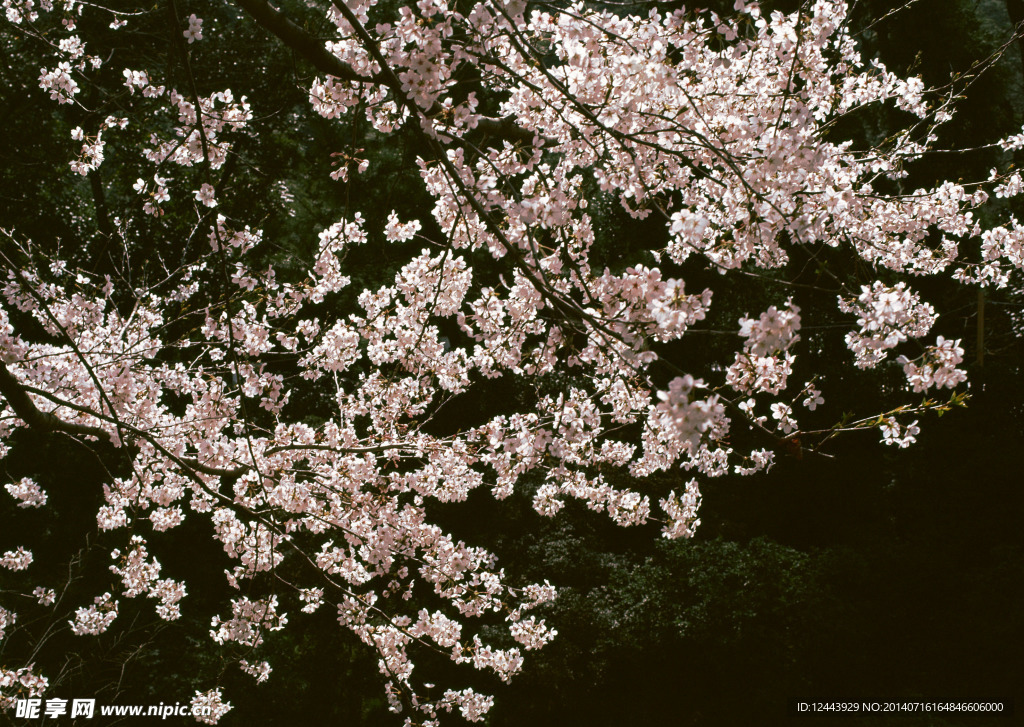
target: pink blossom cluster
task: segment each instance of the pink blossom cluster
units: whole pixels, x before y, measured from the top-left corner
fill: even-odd
[[[0,558],[0,566],[9,570],[16,571],[27,569],[34,559],[32,552],[27,550],[22,546],[18,546],[16,550],[6,551]]]
[[[245,597],[232,601],[232,619],[225,621],[215,617],[212,623],[211,637],[218,643],[226,641],[234,641],[247,646],[256,647],[261,645],[265,631],[276,631],[284,628],[288,621],[287,616],[277,611],[279,601],[275,595],[267,599],[251,600]]]
[[[800,339],[797,333],[801,324],[800,309],[790,299],[782,312],[773,305],[756,320],[744,317],[740,319],[739,335],[745,339],[742,352],[737,352],[734,362],[727,370],[726,383],[736,391],[746,394],[763,392],[776,395],[786,388],[795,358],[788,350]]]
[[[886,352],[909,338],[919,338],[927,334],[936,320],[934,309],[930,304],[921,301],[919,295],[908,289],[903,281],[891,288],[877,280],[872,287],[862,286],[861,293],[855,301],[840,300],[840,310],[858,315],[859,331],[848,333],[846,337],[847,345],[855,354],[857,367],[871,369],[886,357]]]
[[[40,697],[48,687],[49,680],[35,672],[35,664],[14,670],[0,667],[0,709],[9,709],[15,706],[17,699]]]
[[[69,621],[72,632],[76,635],[97,635],[105,632],[117,617],[118,613],[118,601],[113,598],[111,593],[108,592],[95,598],[93,604],[87,607],[77,609],[73,620]]]
[[[8,610],[0,608],[0,638],[5,638],[9,629],[14,625],[17,620],[17,614]]]
[[[196,691],[195,695],[191,701],[192,714],[196,717],[197,721],[208,724],[215,724],[233,708],[230,702],[224,702],[221,689],[213,689],[205,692]]]
[[[915,348],[940,322],[938,310],[907,279],[938,275],[967,284],[1006,286],[1024,267],[1019,223],[982,227],[977,206],[1024,193],[1019,176],[995,174],[976,188],[949,182],[903,195],[885,192],[936,142],[935,131],[954,112],[947,99],[860,56],[841,0],[813,0],[797,14],[763,13],[757,3],[736,0],[736,18],[680,10],[629,11],[505,2],[385,4],[357,0],[328,4],[326,42],[309,92],[310,112],[340,123],[357,115],[379,135],[412,134],[419,156],[414,171],[433,203],[420,219],[393,211],[378,226],[358,210],[335,211],[307,235],[311,253],[299,272],[270,268],[262,249],[276,244],[246,212],[227,163],[262,122],[244,95],[170,88],[160,68],[124,68],[114,87],[125,107],[92,136],[73,131],[82,146],[72,171],[90,176],[124,135],[101,132],[127,126],[147,140],[143,151],[123,149],[137,164],[131,214],[159,231],[163,216],[185,215],[197,245],[174,239],[174,252],[193,257],[145,283],[92,275],[62,260],[8,269],[0,285],[0,444],[5,454],[19,428],[40,427],[116,448],[132,464],[106,480],[96,526],[123,544],[114,554],[115,588],[74,613],[74,634],[100,634],[112,626],[120,597],[148,596],[161,619],[177,619],[189,580],[160,579],[165,533],[194,518],[203,522],[234,565],[225,573],[231,614],[212,618],[211,639],[256,649],[268,635],[323,607],[378,655],[391,706],[411,723],[434,724],[444,712],[482,721],[492,699],[467,688],[431,692],[416,666],[423,648],[508,680],[556,634],[536,610],[556,597],[553,585],[515,583],[488,550],[466,543],[434,521],[437,504],[463,502],[483,490],[500,499],[524,492],[540,515],[554,516],[572,499],[624,526],[656,523],[666,538],[689,538],[698,527],[702,482],[728,474],[750,475],[773,466],[777,451],[825,436],[800,420],[841,416],[825,405],[828,380],[793,381],[794,365],[826,355],[807,344],[805,327],[842,319],[852,368],[873,368],[893,351],[913,392],[962,384],[964,349],[951,338]],[[707,279],[782,279],[791,258],[835,250],[869,273],[863,285],[830,275],[835,311],[820,312],[773,293],[750,314],[730,313],[724,331],[708,325],[728,304]],[[860,149],[829,131],[847,113],[889,104],[915,119],[880,148]],[[59,105],[74,103],[84,79],[85,44],[63,23],[53,65],[38,81]],[[608,202],[664,228],[662,240],[601,254]],[[529,392],[446,429],[437,422],[477,391],[504,378]],[[395,271],[360,290],[347,255],[385,240]],[[186,54],[214,48],[217,28],[191,15],[177,41]],[[919,426],[876,411],[864,426],[879,427],[885,443],[908,446]],[[353,185],[370,162],[356,148],[334,151],[336,183]],[[690,372],[679,364],[711,334],[725,341],[722,358]],[[28,478],[4,485],[21,507],[43,507],[47,494]],[[216,688],[195,695],[213,723],[231,707]],[[284,562],[302,562],[303,577],[293,584],[272,577]],[[245,660],[238,665],[260,682],[272,674],[269,662]],[[314,418],[293,403],[311,391],[326,402]],[[38,11],[31,3],[5,0],[13,24]],[[4,554],[3,566],[23,569],[32,558],[24,549]],[[661,488],[651,475],[662,470],[688,481]],[[488,94],[463,92],[467,76],[482,78]],[[120,220],[117,237],[129,249],[136,228]],[[682,272],[699,265],[712,272],[699,285]],[[760,438],[752,444],[733,444],[737,427]],[[1005,151],[1024,147],[1024,135],[1003,140]],[[281,22],[283,42],[303,30]],[[288,201],[287,181],[276,179],[276,195]],[[501,623],[506,649],[490,637]],[[30,316],[36,331],[10,323]],[[12,687],[23,672],[2,672]]]
[[[48,498],[46,492],[31,478],[25,477],[14,483],[5,484],[5,488],[15,499],[19,500],[18,506],[22,508],[36,508],[44,506],[47,502]]]
[[[162,618],[169,621],[180,617],[179,601],[186,595],[184,584],[170,579],[157,580],[162,566],[155,559],[149,560],[145,540],[140,536],[133,536],[130,542],[131,550],[123,555],[116,549],[111,555],[119,564],[110,566],[110,570],[121,578],[124,596],[131,598],[144,594],[161,602],[156,608],[157,614]]]

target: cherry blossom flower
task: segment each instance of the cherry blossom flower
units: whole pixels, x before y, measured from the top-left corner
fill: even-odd
[[[207,207],[215,207],[217,203],[213,186],[207,183],[203,183],[200,189],[195,191],[193,193],[196,200],[200,202]]]
[[[195,14],[191,14],[188,19],[189,27],[181,34],[187,39],[189,44],[202,39],[202,26],[203,20],[198,18]]]
[[[40,586],[33,590],[32,595],[36,598],[38,603],[43,606],[48,606],[54,603],[56,597],[55,590],[46,588]]]
[[[273,669],[268,662],[264,661],[255,663],[251,663],[247,660],[243,659],[239,663],[240,668],[245,672],[256,679],[256,683],[264,683],[268,678]]]

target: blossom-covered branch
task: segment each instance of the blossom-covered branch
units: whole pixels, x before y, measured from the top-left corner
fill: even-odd
[[[736,0],[733,16],[652,8],[646,13],[492,0],[451,5],[435,0],[397,7],[368,0],[304,3],[296,13],[320,12],[325,38],[263,0],[218,4],[203,18],[170,2],[175,63],[106,51],[110,33],[129,33],[137,17],[70,0],[61,8],[7,0],[8,19],[46,60],[32,74],[33,93],[72,120],[65,185],[112,167],[106,242],[124,247],[126,261],[107,275],[9,229],[0,304],[0,455],[6,456],[24,427],[114,445],[95,527],[118,542],[109,569],[118,579],[75,606],[63,623],[82,638],[116,628],[123,600],[146,596],[160,619],[179,619],[189,577],[165,578],[157,556],[167,531],[194,517],[234,562],[210,637],[258,682],[273,677],[264,642],[323,606],[377,655],[391,706],[411,724],[435,724],[447,711],[480,721],[492,702],[470,688],[430,692],[415,655],[427,650],[508,681],[556,633],[535,611],[556,596],[551,583],[516,583],[488,550],[465,543],[435,520],[438,507],[488,489],[496,499],[524,495],[541,516],[554,516],[573,499],[623,525],[654,524],[666,538],[690,538],[698,526],[702,482],[729,474],[752,475],[772,467],[777,453],[818,452],[842,431],[873,429],[887,445],[909,446],[920,423],[905,418],[946,404],[904,405],[900,397],[964,384],[963,346],[942,329],[943,304],[915,286],[925,277],[952,285],[1007,286],[1024,266],[1024,227],[1012,217],[983,227],[979,207],[1024,192],[1016,172],[997,172],[973,185],[945,181],[905,195],[900,186],[955,111],[949,98],[860,56],[840,0],[817,0],[788,15]],[[241,25],[237,7],[314,69],[301,112],[352,142],[322,151],[324,183],[346,185],[346,201],[379,162],[366,148],[406,144],[412,161],[405,180],[428,201],[418,209],[335,209],[327,224],[305,230],[306,256],[284,265],[271,214],[255,214],[250,182],[257,179],[295,211],[287,183],[253,163],[254,147],[281,109],[217,77],[215,56]],[[843,383],[817,370],[842,359],[850,376],[879,368],[891,355],[902,384],[851,418],[829,406]],[[887,108],[903,124],[877,144],[838,137],[838,121],[869,108]],[[47,687],[43,676],[29,664],[0,674],[0,707]],[[46,507],[49,495],[29,477],[6,485],[18,508]],[[31,574],[32,554],[23,548],[4,556],[4,568]],[[227,711],[219,685],[206,683],[194,702]],[[838,351],[810,344],[810,330],[836,327]],[[814,266],[824,285],[796,283],[795,259]],[[487,387],[513,380],[526,394],[494,397]],[[736,280],[759,286],[749,300],[729,300]],[[681,476],[673,489],[654,482],[664,470]],[[644,239],[625,244],[617,230],[642,230]],[[1015,135],[997,144],[1008,153],[1024,146]]]

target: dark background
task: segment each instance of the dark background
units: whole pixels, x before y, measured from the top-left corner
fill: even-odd
[[[509,687],[459,672],[497,697],[486,723],[494,727],[521,725],[997,725],[1020,723],[1024,608],[1024,396],[1019,278],[1009,290],[988,292],[982,357],[977,346],[977,303],[972,290],[939,326],[967,347],[970,405],[944,415],[922,417],[919,443],[904,451],[882,446],[877,430],[849,434],[820,455],[785,456],[766,476],[715,479],[703,485],[702,525],[692,541],[664,541],[654,527],[625,530],[572,505],[552,521],[531,511],[529,489],[499,504],[484,492],[436,516],[466,541],[492,548],[513,578],[550,580],[562,594],[543,614],[560,635],[549,647],[528,657],[524,671]],[[95,696],[100,703],[151,704],[192,695],[197,675],[220,677],[235,708],[220,724],[390,725],[399,721],[386,711],[373,655],[338,628],[328,608],[268,639],[266,650],[275,671],[263,686],[236,670],[208,639],[209,614],[224,612],[219,593],[228,561],[195,517],[168,535],[160,557],[167,575],[196,571],[179,623],[160,623],[148,603],[123,600],[119,631],[86,641],[61,630],[47,637],[37,659],[47,676],[62,678],[54,696]],[[370,137],[368,155],[380,161],[358,187],[327,186],[323,149],[332,143],[330,126],[306,121],[301,145],[289,140],[289,105],[305,102],[277,81],[296,72],[293,58],[266,54],[266,63],[245,81],[276,96],[280,132],[241,149],[272,178],[288,177],[298,217],[272,216],[270,193],[253,174],[252,205],[265,214],[280,266],[309,253],[298,230],[335,221],[339,206],[367,209],[368,220],[421,204],[423,196],[393,180],[392,171],[408,167],[414,147],[388,147]],[[25,513],[5,498],[0,506],[0,548],[30,545],[38,562],[68,570],[72,589],[108,579],[106,537],[95,532],[94,512],[103,495],[104,456],[61,438],[23,433],[4,465],[8,477],[35,476],[51,495],[51,508]],[[15,63],[8,57],[0,114],[11,133],[0,136],[0,156],[13,172],[0,185],[0,221],[56,246],[58,241],[100,271],[109,263],[102,211],[92,188],[56,189],[46,181],[65,162],[66,122],[29,129],[40,92],[14,82]],[[926,0],[867,29],[897,4],[873,0],[856,6],[861,42],[898,72],[914,72],[937,84],[992,53],[1010,36],[1018,2]],[[972,147],[1019,130],[1023,118],[1021,49],[1011,43],[1001,61],[967,88],[957,121],[943,131],[945,144]],[[787,711],[792,700],[1015,701],[1016,716],[991,717],[951,713],[869,717],[796,717]],[[914,168],[914,180],[985,177],[998,154],[927,158]],[[898,370],[843,380],[833,405],[873,400],[890,388]],[[351,261],[357,288],[389,270],[390,260],[368,253]],[[105,203],[114,208],[135,178],[111,162]],[[234,63],[261,48],[226,48],[215,60],[225,75],[244,75]],[[899,119],[852,120],[843,133],[865,136]],[[754,293],[733,300],[738,309],[757,309]],[[814,373],[840,378],[845,359]],[[634,234],[625,221],[611,219],[612,233]],[[16,643],[0,649],[0,663],[15,659]],[[507,382],[491,396],[516,395],[516,382]],[[22,586],[5,572],[0,590]],[[660,485],[690,479],[675,473],[663,476]],[[426,664],[443,676],[450,666]]]

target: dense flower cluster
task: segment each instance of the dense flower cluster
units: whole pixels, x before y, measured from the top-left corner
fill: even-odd
[[[47,502],[47,495],[33,479],[29,478],[22,478],[18,482],[5,484],[5,489],[15,498],[20,501],[17,505],[22,508],[36,508],[44,506]]]
[[[34,664],[23,668],[12,670],[0,667],[0,709],[9,709],[14,707],[17,699],[21,699],[38,697],[44,693],[48,685],[48,679],[34,672]],[[0,619],[5,617],[0,614]]]
[[[507,680],[522,668],[523,652],[543,647],[556,633],[532,611],[556,597],[551,584],[512,584],[492,553],[459,540],[431,519],[433,503],[459,503],[481,488],[502,499],[526,490],[540,515],[554,515],[572,498],[626,526],[656,521],[667,538],[688,538],[698,526],[701,481],[731,473],[749,475],[772,467],[777,452],[811,439],[799,418],[824,415],[826,381],[793,382],[803,327],[817,314],[780,295],[730,323],[730,331],[701,331],[719,299],[670,272],[699,261],[720,274],[779,276],[796,250],[841,248],[879,276],[858,290],[836,279],[836,312],[849,324],[844,354],[855,368],[873,368],[894,351],[913,392],[963,383],[961,342],[937,337],[935,345],[912,346],[931,334],[939,313],[908,281],[927,275],[999,287],[1024,266],[1020,224],[983,229],[973,214],[988,192],[951,182],[903,196],[884,192],[935,141],[934,128],[953,112],[944,99],[858,55],[841,0],[813,0],[795,14],[763,13],[756,2],[735,1],[736,18],[655,8],[646,14],[486,0],[457,4],[434,0],[401,7],[364,0],[323,3],[330,36],[320,55],[304,46],[321,74],[308,88],[311,111],[329,119],[364,118],[378,134],[415,134],[419,179],[433,200],[432,220],[402,219],[393,210],[376,231],[359,211],[347,210],[311,239],[305,275],[286,280],[259,260],[265,236],[253,220],[229,219],[230,164],[236,140],[259,124],[248,100],[227,89],[203,96],[162,79],[160,66],[114,73],[126,118],[110,116],[92,133],[76,127],[75,176],[100,170],[127,126],[147,140],[142,150],[121,149],[137,165],[130,214],[160,217],[186,208],[203,251],[181,244],[181,264],[149,287],[88,274],[55,259],[49,267],[9,266],[0,285],[0,445],[5,453],[19,427],[34,427],[110,444],[132,461],[106,481],[96,525],[123,544],[113,554],[117,588],[79,609],[69,623],[75,635],[103,633],[117,617],[119,597],[149,596],[162,619],[177,619],[187,583],[160,577],[160,534],[201,518],[235,566],[225,574],[232,597],[229,616],[213,618],[209,635],[216,643],[255,649],[271,634],[323,606],[377,654],[391,706],[412,724],[435,724],[443,712],[483,720],[492,699],[467,688],[428,696],[414,657],[424,647]],[[664,244],[608,268],[592,254],[599,237],[594,201],[614,199],[633,217],[664,222]],[[75,103],[92,62],[74,31],[79,5],[71,1],[54,29],[53,58],[37,85],[62,107]],[[870,105],[892,104],[916,122],[878,149],[859,150],[823,131],[846,113]],[[503,376],[529,383],[530,401],[498,401],[492,413],[445,433],[431,425],[445,406]],[[354,278],[345,256],[378,236],[403,261],[384,283],[348,294]],[[729,354],[699,371],[683,371],[672,358],[697,333],[727,334]],[[191,15],[174,32],[182,53],[214,45],[218,26]],[[875,411],[870,423],[890,445],[908,446],[919,424]],[[303,30],[260,0],[238,2],[289,43]],[[28,668],[0,675],[0,704],[47,685]],[[4,485],[22,508],[43,507],[48,495],[28,478]],[[291,403],[304,388],[327,394],[331,410],[312,418]],[[671,491],[644,491],[647,476],[674,468],[691,473]],[[212,724],[231,708],[217,688],[194,698]],[[28,22],[52,6],[4,0],[10,23]],[[371,163],[351,148],[331,176],[344,183]],[[1024,191],[1020,177],[993,175],[988,187],[1002,199]],[[290,557],[301,561],[305,580],[294,584],[268,577]],[[32,555],[23,549],[3,554],[2,566],[24,570]],[[266,661],[238,661],[259,682],[272,673]],[[729,434],[742,426],[762,438],[756,445],[734,444]],[[493,620],[504,624],[507,649],[491,644]],[[484,78],[486,93],[462,92],[468,76]],[[52,604],[55,591],[39,586],[37,601]],[[16,331],[12,317],[34,322]]]
[[[160,601],[160,605],[156,607],[157,614],[162,618],[169,621],[180,617],[179,601],[186,595],[184,584],[168,579],[157,580],[162,566],[154,559],[149,561],[145,541],[141,536],[133,536],[130,542],[131,551],[124,555],[115,550],[112,555],[120,564],[110,566],[111,571],[121,577],[125,596],[129,598],[145,594]],[[163,529],[155,522],[153,527],[159,531]]]
[[[26,569],[33,562],[33,554],[20,545],[16,550],[5,552],[0,559],[0,567],[6,568],[13,571],[18,571]]]
[[[191,702],[192,714],[196,717],[197,721],[208,724],[217,724],[222,717],[232,709],[230,702],[223,701],[223,696],[220,689],[213,689],[206,692],[196,692]]]
[[[77,608],[74,620],[69,621],[73,633],[80,636],[101,634],[107,630],[118,615],[118,601],[113,599],[111,594],[108,592],[94,599],[94,604],[86,608]]]

